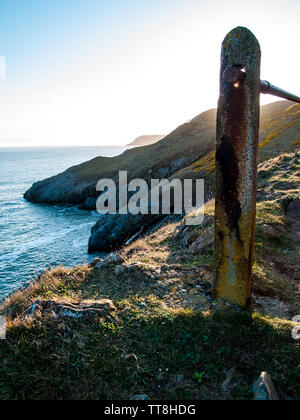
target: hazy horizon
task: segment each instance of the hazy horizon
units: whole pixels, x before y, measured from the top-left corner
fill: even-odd
[[[257,0],[241,3],[236,0],[225,1],[217,0],[153,0],[149,2],[143,0],[113,1],[95,0],[46,0],[42,2],[36,0],[0,2],[0,124],[0,147],[84,147],[125,146],[139,136],[157,133],[167,134],[179,125],[201,113],[217,106],[219,83],[220,47],[225,35],[235,26],[247,26],[259,40],[262,51],[262,68],[261,77],[286,90],[299,94],[298,68],[300,63],[298,54],[300,3],[296,0],[266,0],[263,4]],[[262,96],[261,104],[277,101],[276,97]]]

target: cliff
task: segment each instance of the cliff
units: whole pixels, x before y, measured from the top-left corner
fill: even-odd
[[[128,171],[128,180],[136,178],[146,179],[168,177],[177,170],[185,167],[213,150],[215,139],[215,110],[210,110],[198,116],[189,123],[180,126],[158,143],[149,146],[128,150],[121,155],[113,158],[98,157],[90,161],[71,168],[63,173],[53,177],[36,183],[23,196],[28,200],[35,203],[62,204],[70,204],[79,205],[83,208],[94,209],[97,196],[96,185],[99,179],[109,178],[117,181],[119,171]]]
[[[128,181],[135,178],[142,178],[150,182],[151,178],[174,178],[187,179],[204,178],[206,188],[206,199],[213,197],[214,171],[215,130],[216,110],[211,110],[201,114],[188,123],[182,125],[156,144],[127,151],[120,156],[113,158],[97,158],[69,169],[65,172],[49,179],[34,184],[25,194],[25,198],[35,203],[58,203],[79,205],[86,209],[95,209],[95,203],[97,198],[96,185],[99,179],[110,178],[117,182],[119,170],[128,171]],[[260,132],[260,163],[281,153],[294,151],[300,145],[300,105],[287,101],[280,101],[262,107],[261,111]],[[144,216],[134,216],[130,215],[107,215],[100,217],[98,222],[92,229],[89,245],[89,252],[105,251],[120,247],[132,236],[156,223],[159,218],[150,215]]]
[[[263,107],[262,106],[260,128],[260,162],[264,161],[285,152],[291,152],[295,150],[299,147],[300,135],[300,105],[291,104],[290,102],[277,102]],[[89,242],[89,252],[103,251],[111,249],[116,249],[121,246],[131,237],[141,230],[145,230],[151,225],[157,223],[157,216],[147,215],[132,216],[131,214],[125,215],[110,215],[109,214],[100,218],[92,229],[91,236]],[[208,200],[214,196],[214,177],[215,153],[213,147],[211,151],[200,158],[188,166],[173,172],[169,178],[190,179],[205,179],[205,199]]]

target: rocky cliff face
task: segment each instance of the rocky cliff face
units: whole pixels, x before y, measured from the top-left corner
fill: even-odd
[[[117,182],[119,171],[128,171],[128,181],[135,178],[147,179],[169,177],[176,171],[185,167],[213,150],[215,139],[215,122],[216,110],[210,110],[198,116],[191,121],[179,127],[159,142],[153,145],[129,150],[117,157],[107,158],[100,157],[71,168],[63,173],[48,179],[35,183],[25,194],[25,198],[33,203],[62,204],[69,204],[78,205],[86,209],[95,209],[95,203],[97,198],[96,185],[100,179],[109,178]]]
[[[280,102],[268,105],[262,108],[260,131],[260,161],[262,162],[286,152],[291,152],[299,147],[300,135],[300,106],[292,103],[288,102]],[[141,216],[143,215],[135,216],[129,214],[125,216],[107,215],[100,219],[98,223],[93,227],[89,243],[89,248],[90,252],[101,251],[108,249],[115,249],[123,245],[129,238],[137,233],[141,228],[144,229],[158,220],[151,215]],[[192,164],[173,173],[169,178],[190,179],[205,179],[205,199],[206,201],[212,198],[214,193],[215,154],[214,149],[212,151],[194,162]]]
[[[151,178],[205,179],[205,195],[207,200],[213,196],[214,184],[214,163],[216,110],[211,110],[201,114],[188,123],[182,125],[156,144],[127,151],[120,156],[113,158],[97,158],[72,168],[63,173],[35,184],[25,193],[25,198],[35,203],[66,204],[78,205],[85,209],[94,209],[97,198],[96,185],[99,179],[110,178],[117,182],[119,171],[128,171],[128,182],[135,178],[141,178],[146,180],[150,183]],[[285,152],[292,152],[300,146],[300,105],[287,101],[280,101],[262,107],[260,129],[260,162],[264,161]],[[130,215],[108,215],[102,216],[92,230],[89,245],[89,252],[103,251],[120,247],[132,236],[138,232],[156,223],[159,218],[148,215],[134,216]]]

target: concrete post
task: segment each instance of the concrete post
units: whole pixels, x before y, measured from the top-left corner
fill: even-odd
[[[260,62],[261,56],[259,43],[255,37],[247,28],[237,27],[227,35],[222,45],[220,84],[220,94],[218,106],[217,127],[216,174],[216,205],[214,269],[215,297],[224,299],[242,307],[247,306],[250,297],[253,260],[256,210],[257,172],[259,130],[260,96]]]

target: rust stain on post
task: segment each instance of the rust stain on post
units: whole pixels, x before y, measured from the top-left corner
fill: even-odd
[[[260,60],[261,56],[259,43],[253,34],[246,28],[238,27],[228,34],[222,44],[220,87],[217,122],[216,181],[215,259],[214,264],[215,297],[224,299],[242,307],[247,306],[250,296],[253,259],[256,210],[257,172],[258,140],[259,134]]]

